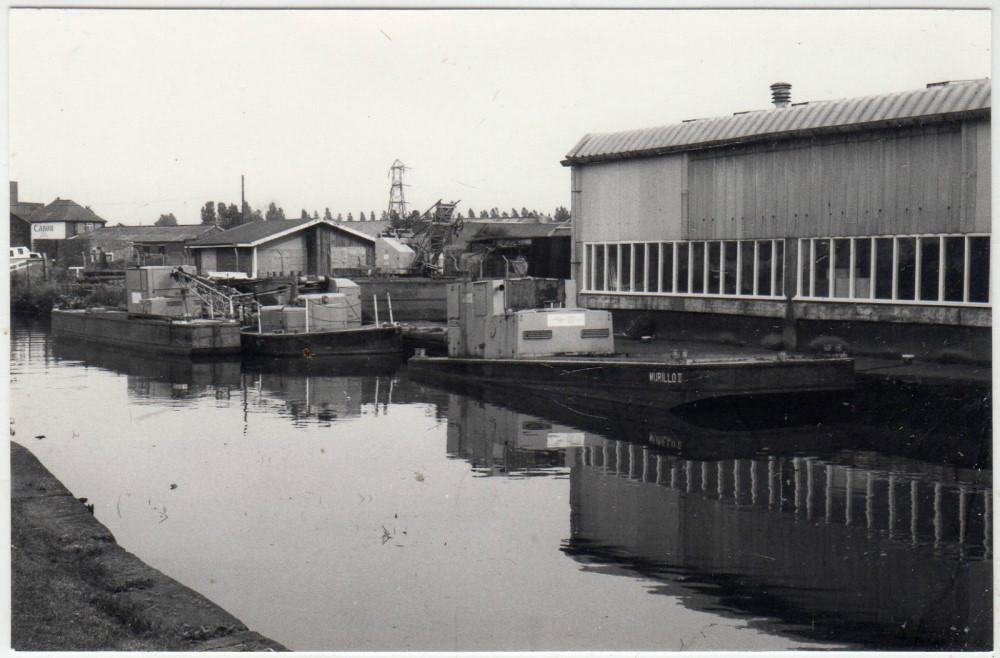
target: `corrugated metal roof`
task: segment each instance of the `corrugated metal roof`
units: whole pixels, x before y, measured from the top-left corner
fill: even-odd
[[[973,115],[989,116],[991,83],[989,79],[935,84],[923,89],[872,96],[797,104],[786,108],[756,111],[718,118],[696,120],[658,127],[617,132],[585,135],[567,155],[562,164],[570,165],[646,156],[754,141],[794,136],[805,133],[871,128],[899,123],[924,122]]]
[[[225,231],[203,236],[191,242],[189,246],[196,247],[227,246],[246,246],[258,244],[315,224],[325,224],[335,229],[351,234],[368,242],[374,242],[374,237],[354,227],[354,223],[338,222],[322,219],[305,218],[307,219],[260,221],[244,224]]]

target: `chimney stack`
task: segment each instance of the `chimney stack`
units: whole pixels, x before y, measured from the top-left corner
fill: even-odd
[[[777,82],[770,85],[772,96],[772,102],[777,109],[786,108],[790,105],[791,97],[791,84],[784,82]]]

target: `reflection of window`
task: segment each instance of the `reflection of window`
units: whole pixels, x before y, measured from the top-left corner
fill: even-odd
[[[772,297],[781,295],[783,290],[783,240],[735,240],[729,241],[653,242],[647,243],[589,243],[583,245],[583,280],[586,291],[603,291],[627,293],[678,294],[693,294],[711,296]]]
[[[928,235],[919,236],[816,238],[798,240],[798,296],[805,298],[836,299],[872,299],[884,301],[946,303],[989,303],[989,236]]]

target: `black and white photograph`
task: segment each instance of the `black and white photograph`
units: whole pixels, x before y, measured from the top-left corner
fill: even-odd
[[[991,6],[735,6],[435,5],[192,3],[176,7],[109,2],[101,6],[7,5],[6,94],[9,201],[5,403],[9,422],[9,650],[59,652],[656,652],[899,651],[991,654],[995,648],[992,408]]]

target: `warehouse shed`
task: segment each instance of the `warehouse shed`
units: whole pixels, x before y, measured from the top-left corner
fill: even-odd
[[[321,276],[346,272],[367,271],[375,264],[374,237],[338,222],[322,219],[301,219],[253,222],[195,240],[189,245],[200,273],[206,275],[213,272],[241,272],[253,278],[295,275]]]
[[[792,103],[788,83],[772,84],[772,108],[645,129],[584,136],[562,162],[572,168],[573,268],[583,306],[611,310],[626,321],[640,314],[669,334],[796,347],[837,343],[859,352],[990,359],[991,314],[989,280],[991,216],[990,179],[990,80],[933,83],[922,89],[834,101]]]

